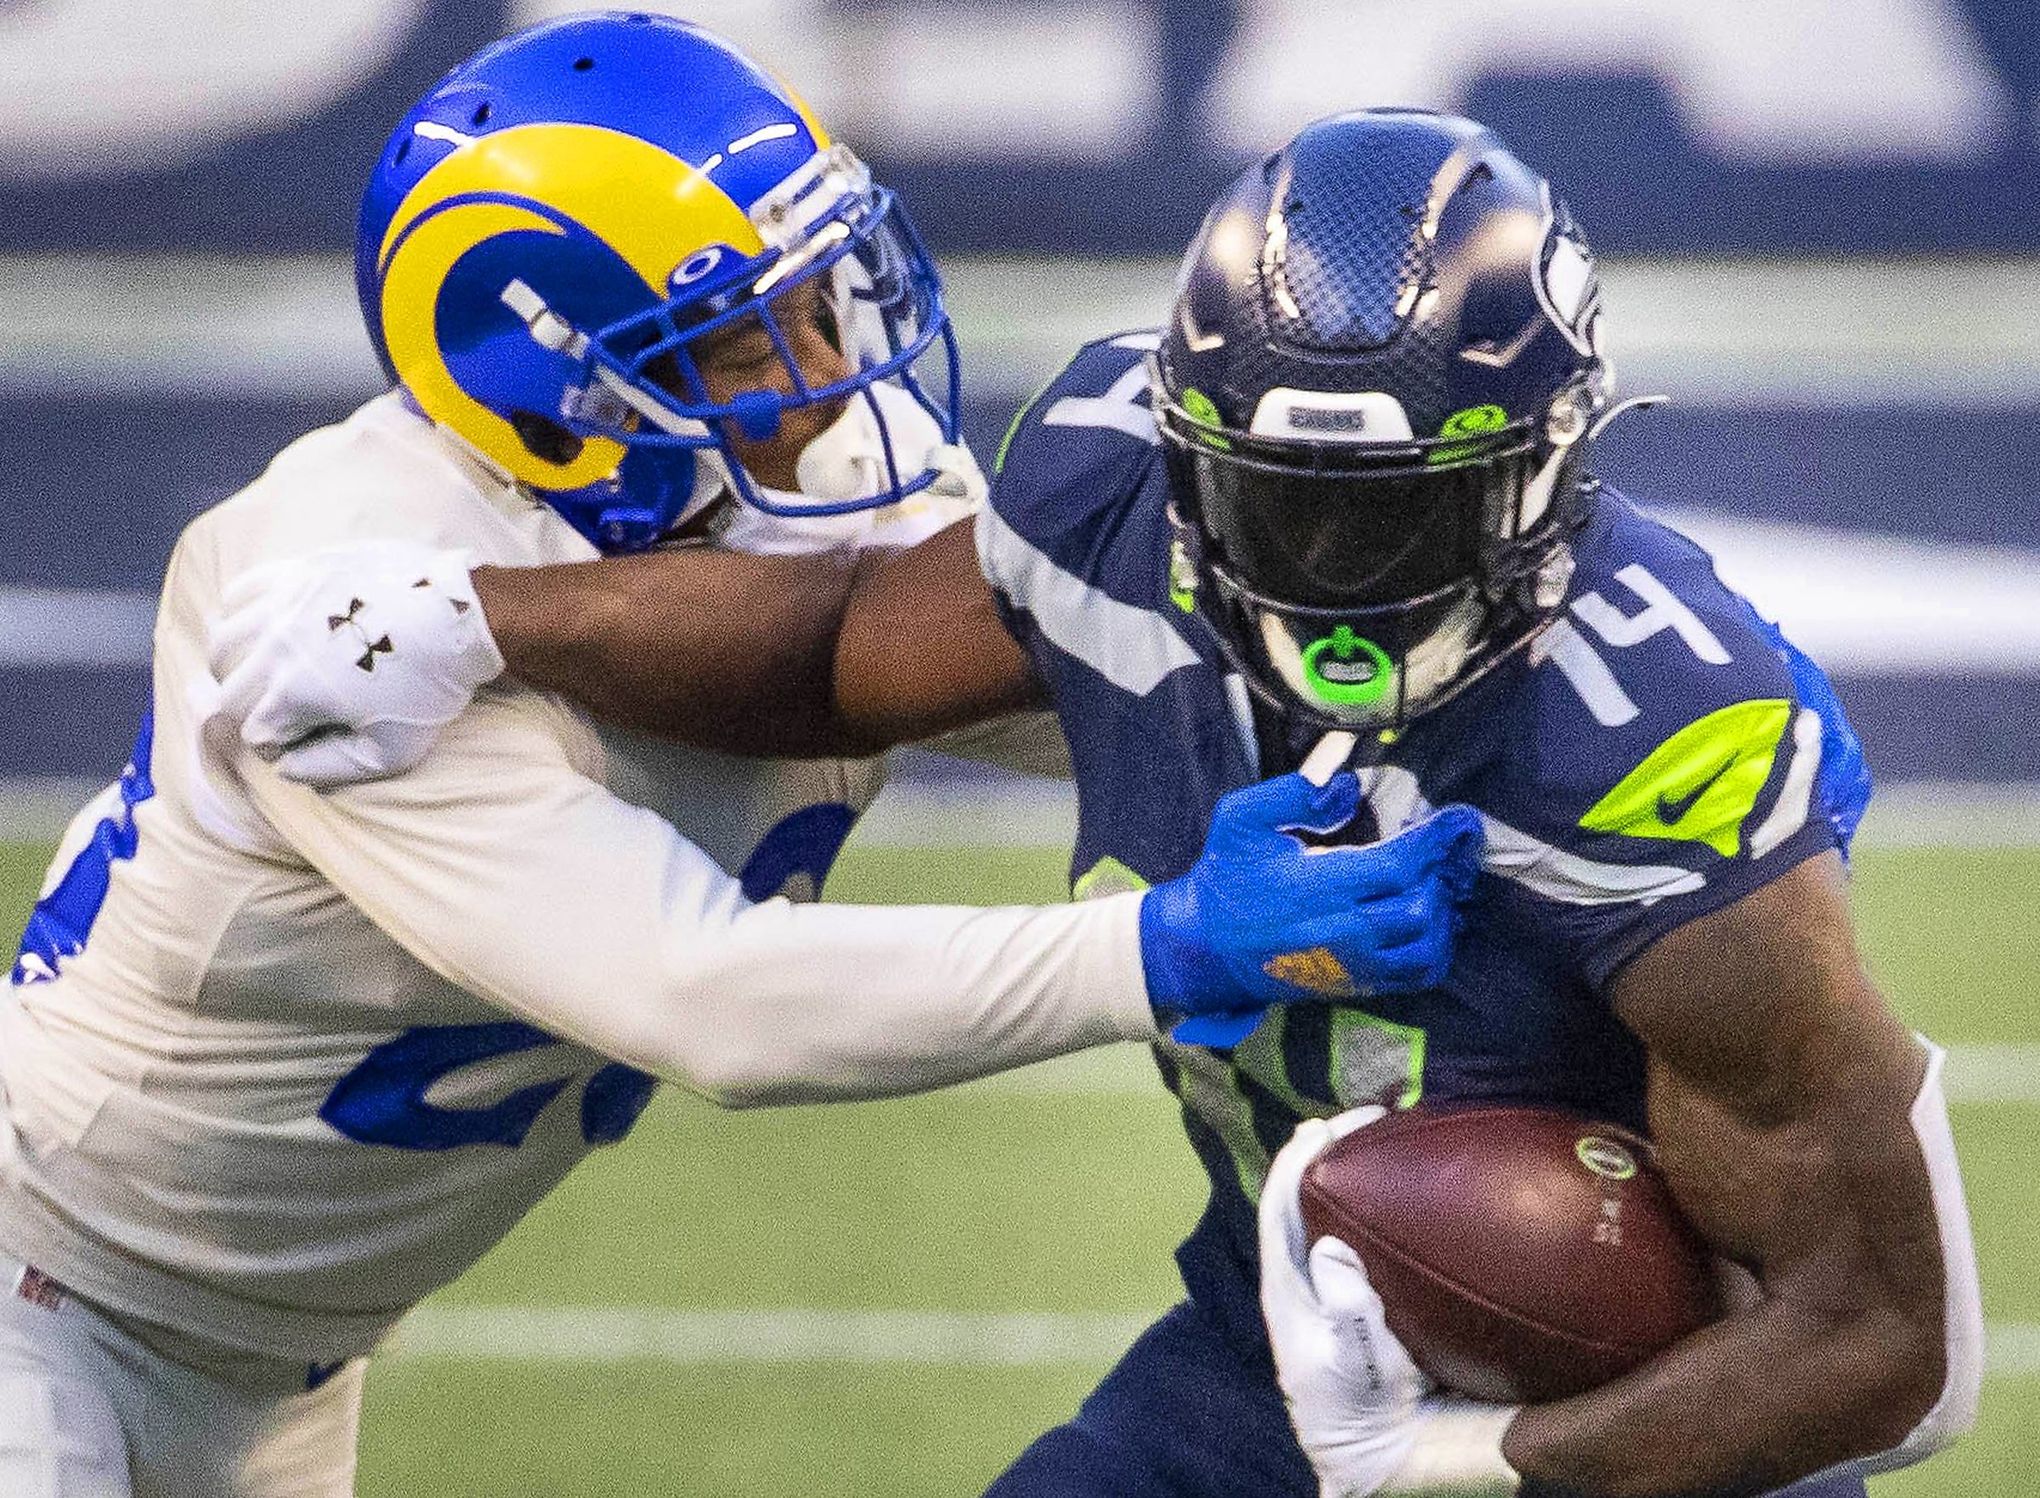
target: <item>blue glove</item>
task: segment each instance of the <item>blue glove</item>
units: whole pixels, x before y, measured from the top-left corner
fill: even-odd
[[[1837,837],[1845,860],[1854,835],[1874,791],[1873,778],[1861,744],[1824,670],[1790,643],[1776,624],[1757,615],[1758,626],[1780,652],[1790,671],[1799,702],[1820,715],[1823,729],[1817,789],[1823,809]]]
[[[1459,902],[1472,887],[1485,837],[1477,814],[1463,806],[1447,807],[1391,839],[1365,846],[1306,847],[1291,831],[1333,832],[1359,809],[1358,782],[1343,772],[1318,788],[1294,773],[1234,792],[1218,803],[1201,858],[1189,872],[1148,891],[1140,911],[1140,937],[1150,1000],[1157,1011],[1187,1016],[1172,1035],[1187,1044],[1223,1046],[1245,1039],[1269,1004],[1350,999],[1437,986],[1450,964]]]

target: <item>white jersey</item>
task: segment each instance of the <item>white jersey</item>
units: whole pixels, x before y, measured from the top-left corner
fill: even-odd
[[[171,559],[155,641],[154,712],[128,773],[72,824],[0,1012],[0,1247],[111,1310],[256,1352],[320,1362],[363,1353],[412,1303],[465,1270],[592,1148],[623,1137],[661,1076],[735,1105],[878,1096],[944,1084],[1092,1044],[1154,1035],[1138,952],[1136,897],[1036,911],[797,906],[772,894],[810,895],[880,778],[871,762],[747,763],[596,730],[560,700],[505,682],[485,689],[421,768],[394,780],[321,794],[292,784],[203,728],[214,694],[202,634],[227,582],[256,563],[374,537],[466,548],[479,563],[526,565],[591,557],[577,533],[391,396],[291,445],[250,488],[192,523]]]

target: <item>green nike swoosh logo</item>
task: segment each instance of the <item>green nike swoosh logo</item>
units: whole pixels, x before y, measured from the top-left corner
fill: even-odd
[[[1790,699],[1754,699],[1720,708],[1691,723],[1657,746],[1578,820],[1582,829],[1622,836],[1671,839],[1705,844],[1727,859],[1737,855],[1742,824],[1752,812],[1773,769],[1794,707]]]

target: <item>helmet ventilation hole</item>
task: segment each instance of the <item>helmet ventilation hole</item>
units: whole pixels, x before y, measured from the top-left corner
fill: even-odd
[[[486,102],[479,105],[473,112],[471,116],[471,123],[476,126],[485,125],[489,120],[492,113],[492,105]]]
[[[582,440],[552,419],[528,410],[516,409],[509,413],[510,424],[525,447],[535,456],[546,462],[561,465],[569,463],[579,456],[583,445]]]
[[[393,158],[395,164],[402,164],[409,155],[413,142],[413,137],[407,134],[398,145]]]
[[[572,65],[573,69],[578,72],[585,72],[591,70],[594,66],[594,58],[584,56],[576,59]]]

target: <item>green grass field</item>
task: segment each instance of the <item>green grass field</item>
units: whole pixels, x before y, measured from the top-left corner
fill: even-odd
[[[970,1348],[930,1361],[767,1361],[763,1343],[705,1363],[664,1356],[580,1358],[538,1333],[506,1346],[400,1351],[372,1370],[363,1440],[363,1497],[502,1495],[971,1495],[1034,1435],[1065,1416],[1109,1360],[1109,1338],[1176,1296],[1170,1252],[1201,1202],[1200,1179],[1160,1085],[1140,1086],[1138,1057],[1057,1072],[1062,1086],[993,1082],[897,1103],[726,1116],[666,1092],[627,1142],[593,1161],[434,1308],[442,1315],[487,1308],[608,1307],[643,1312],[785,1310],[1068,1313],[1061,1325],[1094,1328],[1089,1344],[1026,1367],[997,1367]],[[2033,994],[2040,988],[2040,852],[1865,852],[1859,860],[1858,907],[1875,968],[1906,1016],[1944,1042],[2040,1044]],[[2040,1490],[2040,1332],[2040,1250],[2031,1161],[2040,1157],[2040,1108],[2000,1085],[1998,1100],[1961,1103],[1956,1118],[1983,1261],[1988,1314],[2004,1334],[1978,1432],[1950,1455],[1872,1485],[1879,1498],[1993,1498]],[[1061,860],[1045,853],[852,851],[829,887],[834,899],[1058,898]],[[0,926],[19,925],[45,852],[0,846]]]

